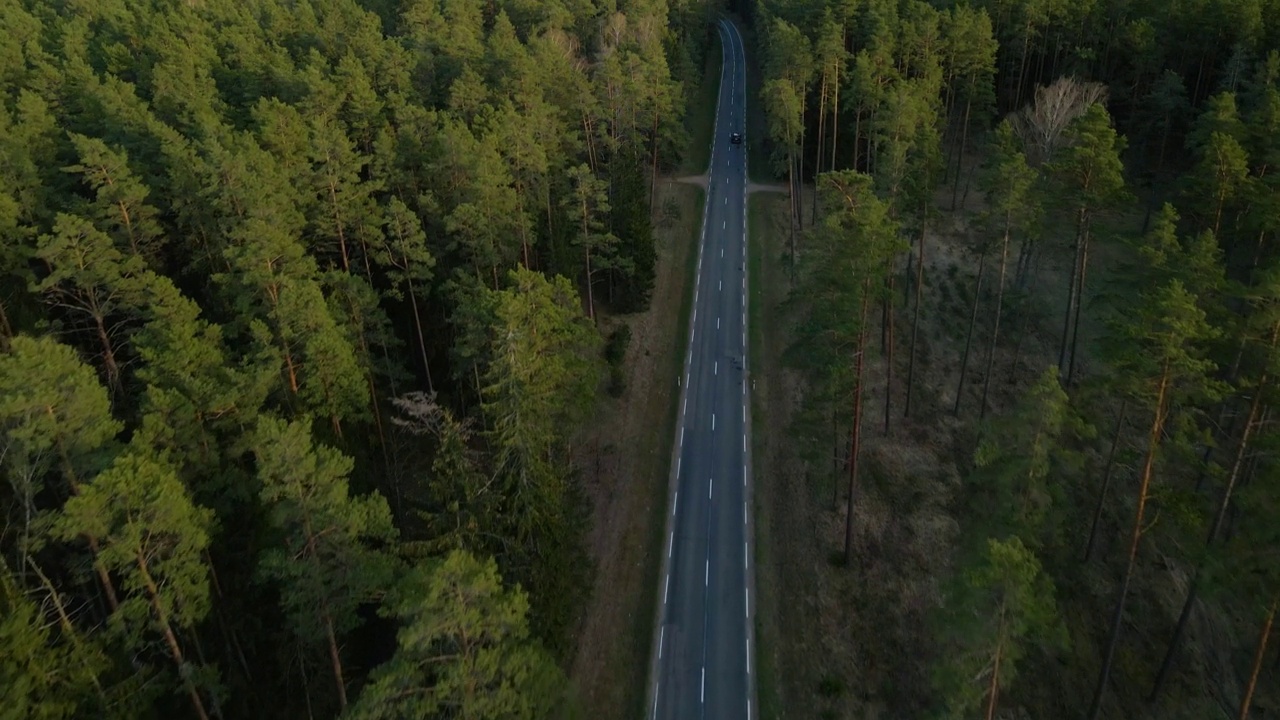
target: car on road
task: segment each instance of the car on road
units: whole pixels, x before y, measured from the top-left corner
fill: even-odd
[[[730,134],[730,143],[733,145],[741,145],[743,142],[742,134],[735,132]]]

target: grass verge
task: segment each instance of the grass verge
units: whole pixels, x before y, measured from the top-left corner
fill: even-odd
[[[719,33],[712,32],[712,41],[708,46],[703,75],[686,115],[686,127],[689,134],[689,144],[681,166],[682,174],[697,175],[708,172],[714,130],[715,118],[722,66],[722,51]]]
[[[697,240],[705,197],[701,188],[667,181],[659,183],[655,231],[659,261],[651,309],[636,315],[601,317],[601,329],[606,335],[622,323],[630,326],[633,339],[626,358],[626,389],[620,398],[604,398],[587,430],[578,438],[578,463],[592,506],[593,525],[589,535],[589,547],[596,569],[592,602],[583,610],[571,678],[583,717],[609,720],[638,717],[644,701],[662,547],[662,535],[667,499],[670,461],[679,396],[675,379],[679,376],[691,304]]]
[[[776,470],[770,443],[779,428],[770,394],[774,393],[782,340],[776,332],[786,325],[780,321],[779,306],[786,288],[786,278],[781,259],[783,240],[781,229],[787,210],[785,195],[771,193],[754,193],[748,198],[749,284],[749,358],[755,383],[752,395],[752,423],[755,428],[775,428],[773,433],[754,432],[752,440],[755,474],[756,555],[758,612],[756,618],[757,658],[757,689],[761,719],[782,718],[782,704],[777,673],[777,634],[778,601],[777,563],[772,534],[773,523],[770,515],[775,498],[769,479]]]

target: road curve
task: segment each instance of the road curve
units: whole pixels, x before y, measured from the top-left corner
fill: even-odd
[[[723,61],[696,274],[695,293],[683,376],[675,380],[681,388],[658,597],[657,626],[653,642],[647,715],[654,720],[751,720],[755,718],[753,537],[747,332],[746,205],[747,165],[745,145],[730,145],[730,133],[745,133],[745,69],[742,37],[731,21],[719,21]]]

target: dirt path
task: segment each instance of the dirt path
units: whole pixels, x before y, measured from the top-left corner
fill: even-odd
[[[667,180],[660,183],[654,218],[658,260],[650,310],[632,316],[603,318],[601,328],[605,335],[624,322],[630,326],[632,337],[626,360],[627,388],[621,398],[604,400],[581,440],[583,480],[594,512],[588,547],[596,566],[592,599],[582,616],[571,677],[584,717],[602,720],[636,718],[642,704],[647,671],[661,547],[662,511],[665,506],[680,357],[680,317],[692,276],[691,259],[701,217],[700,193]]]

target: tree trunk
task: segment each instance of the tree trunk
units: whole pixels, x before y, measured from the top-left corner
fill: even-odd
[[[1068,387],[1074,382],[1074,374],[1078,352],[1079,328],[1083,294],[1088,262],[1089,237],[1086,231],[1081,247],[1080,267],[1077,276],[1077,285],[1075,295],[1075,305],[1070,354],[1066,382]]]
[[[885,399],[884,422],[884,432],[887,436],[891,430],[891,407],[893,380],[894,330],[894,316],[893,299],[894,271],[891,265],[888,280],[887,298],[884,302],[886,324],[885,375]]]
[[[904,417],[910,417],[913,396],[914,374],[920,319],[920,311],[922,295],[925,258],[926,236],[926,228],[922,217],[915,277],[913,317],[909,354],[908,372],[906,382],[906,395],[904,403]]]
[[[1019,289],[1025,289],[1027,280],[1027,275],[1030,269],[1033,250],[1030,240],[1024,238],[1019,247],[1019,252],[1015,268],[1015,286]]]
[[[330,193],[330,200],[333,211],[333,215],[337,237],[339,242],[341,259],[344,271],[349,272],[349,257],[346,245],[346,240],[342,222],[341,215],[336,197],[336,187],[332,177],[330,176],[328,186]]]
[[[985,418],[994,360],[994,355],[998,342],[1002,310],[1003,297],[1007,264],[1008,249],[1010,236],[1010,218],[1006,216],[1006,223],[1002,246],[997,292],[996,305],[992,333],[987,355],[986,371],[981,399],[979,419]]]
[[[99,313],[95,313],[94,318],[98,337],[103,348],[103,360],[107,375],[108,384],[114,390],[118,392],[122,390],[119,367],[115,357],[114,349],[105,327],[105,318]]]
[[[1068,285],[1068,293],[1065,311],[1058,363],[1059,374],[1065,378],[1066,366],[1066,354],[1070,345],[1070,338],[1069,334],[1071,329],[1072,311],[1075,301],[1076,281],[1079,271],[1081,243],[1085,211],[1082,207],[1078,212],[1074,258]]]
[[[1272,600],[1261,630],[1248,683],[1241,704],[1238,720],[1248,720],[1252,698],[1256,687],[1262,663],[1265,656],[1269,638],[1277,610],[1277,606],[1280,601],[1280,596]]]
[[[796,254],[796,223],[798,196],[796,191],[795,166],[794,152],[788,150],[788,195],[790,216],[789,221],[789,236],[791,281],[794,286],[798,258]]]
[[[0,352],[8,352],[9,348],[9,341],[13,334],[11,325],[8,319],[4,303],[4,299],[0,296]]]
[[[1156,453],[1161,441],[1166,413],[1165,404],[1171,371],[1166,360],[1160,378],[1155,406],[1155,411],[1148,442],[1148,447],[1141,476],[1134,521],[1131,533],[1127,561],[1120,588],[1120,592],[1113,615],[1104,657],[1088,715],[1088,720],[1097,720],[1100,714],[1103,699],[1113,663],[1115,650],[1120,632],[1125,606],[1143,530],[1145,512]]]
[[[1012,106],[1012,110],[1017,110],[1021,103],[1022,88],[1025,82],[1025,74],[1029,49],[1029,42],[1031,31],[1031,25],[1029,22],[1023,29],[1024,40],[1016,82],[1014,89],[1014,94]]]
[[[593,283],[591,263],[590,250],[588,246],[585,252],[586,270],[586,283],[588,306],[588,315],[594,324],[596,320],[594,312]]]
[[[971,99],[967,99],[966,103],[961,135],[959,151],[957,162],[956,173],[953,184],[953,187],[950,210],[954,212],[957,208],[957,198],[963,166],[963,160],[967,144],[968,129],[971,115]],[[971,88],[970,97],[972,94],[972,86]]]
[[[287,339],[281,335],[281,343],[283,351],[283,358],[285,362],[289,385],[292,395],[297,396],[299,389],[296,366],[293,360],[291,350]]]
[[[595,149],[594,136],[594,129],[589,114],[584,111],[582,115],[582,122],[584,130],[584,137],[586,141],[588,158],[589,165],[593,173],[598,172],[598,161]]]
[[[1216,513],[1208,531],[1205,543],[1206,548],[1213,547],[1230,506],[1252,433],[1257,426],[1261,402],[1268,380],[1265,370],[1258,381],[1233,462]],[[1161,692],[1170,672],[1198,595],[1199,581],[1203,565],[1198,565],[1196,569],[1172,636],[1147,700],[1152,702]],[[1280,332],[1280,323],[1272,331],[1271,345],[1273,349]]]
[[[199,693],[190,677],[184,670],[185,660],[163,606],[159,600],[159,591],[151,575],[144,555],[139,551],[135,557],[141,575],[148,593],[149,601],[179,675],[187,689],[197,716],[202,720],[208,720],[208,716]]]
[[[820,89],[820,102],[814,168],[815,178],[815,191],[812,198],[811,220],[816,222],[817,212],[817,180],[821,170],[826,119],[825,109],[828,90],[828,79],[824,73]]]
[[[1003,646],[1003,636],[1005,624],[1005,608],[1002,602],[997,633],[997,642],[988,693],[988,701],[984,720],[994,720],[996,711],[999,688],[999,677]]]
[[[953,408],[953,416],[958,416],[966,380],[967,368],[979,305],[979,301],[985,269],[985,249],[980,255],[973,305],[969,327],[966,338],[955,401]]]
[[[856,170],[860,170],[859,163],[861,152],[861,138],[860,127],[862,116],[862,111],[859,107],[855,112],[854,143],[854,151],[852,160],[851,169]]]
[[[831,151],[830,155],[829,170],[833,171],[836,169],[837,145],[839,122],[839,92],[840,88],[839,79],[839,71],[837,68],[834,86],[831,128]]]
[[[797,226],[799,232],[803,232],[803,219],[802,215],[803,199],[803,182],[805,151],[805,134],[803,103],[802,99],[801,114],[799,152],[797,157],[798,169],[796,181],[796,203],[795,203]],[[801,98],[805,98],[803,89],[801,93]]]
[[[658,135],[659,115],[655,112],[653,116],[652,129],[652,147],[651,176],[649,202],[649,213],[652,215],[656,198],[656,193],[658,170],[658,161],[659,157],[658,146]]]
[[[1095,549],[1096,539],[1112,475],[1116,451],[1121,434],[1128,405],[1128,398],[1124,398],[1121,404],[1108,454],[1101,486],[1094,512],[1090,531],[1082,560],[1085,563],[1089,562]]]
[[[846,568],[852,565],[853,525],[858,477],[860,446],[860,434],[862,414],[862,384],[866,339],[866,324],[871,286],[870,281],[864,281],[863,294],[861,305],[858,346],[855,361],[854,390],[854,409],[851,433],[849,488],[847,504],[844,557]]]
[[[434,390],[430,368],[425,347],[425,341],[418,303],[413,284],[411,279],[407,279],[410,302],[413,314],[417,340],[421,358],[428,385],[428,392],[434,393]]]
[[[84,669],[89,676],[98,697],[104,704],[108,701],[98,677],[97,671],[93,664],[80,653],[83,648],[83,644],[80,640],[80,635],[73,624],[62,600],[62,595],[36,563],[28,556],[25,561],[39,579],[48,596],[50,604],[54,607],[62,634],[62,638],[72,646],[73,653],[82,663]]]
[[[330,658],[338,693],[340,709],[345,709],[348,701],[346,692],[344,674],[332,620],[326,609],[323,613]]]

